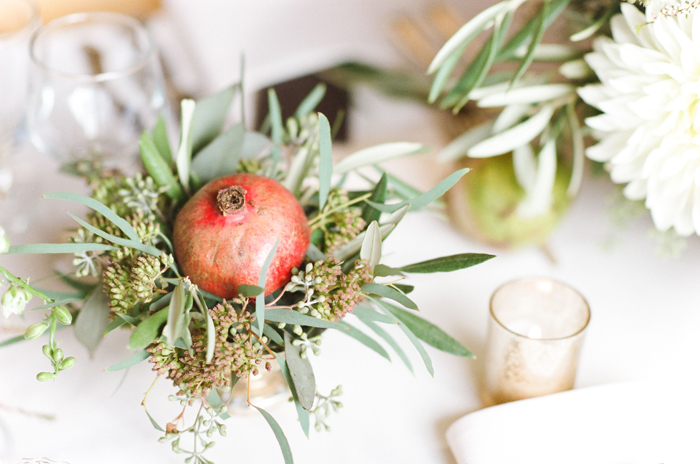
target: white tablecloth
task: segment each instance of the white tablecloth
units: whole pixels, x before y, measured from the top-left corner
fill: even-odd
[[[588,299],[593,312],[579,368],[578,387],[621,381],[665,379],[677,384],[700,380],[697,358],[700,347],[700,290],[697,267],[700,260],[700,242],[694,238],[678,259],[665,259],[654,253],[654,241],[647,235],[652,223],[644,218],[622,232],[614,230],[605,210],[613,189],[606,178],[587,179],[580,196],[549,243],[556,265],[537,249],[504,252],[466,239],[440,218],[422,213],[410,215],[385,244],[385,264],[398,265],[458,252],[492,252],[499,257],[472,269],[446,275],[437,274],[411,277],[417,288],[413,296],[425,317],[441,326],[482,357],[490,293],[505,281],[522,276],[547,275],[572,284]],[[411,375],[397,358],[391,364],[348,337],[332,332],[325,337],[322,356],[312,359],[320,391],[328,391],[340,383],[344,386],[343,411],[330,419],[331,433],[313,433],[308,441],[299,428],[293,406],[284,404],[271,410],[287,434],[297,463],[453,463],[445,438],[446,428],[461,416],[481,408],[478,392],[482,364],[429,349],[435,365],[435,379],[426,373],[411,346],[395,333],[413,362],[417,374]],[[126,358],[127,333],[114,333],[98,349],[92,360],[67,330],[58,334],[65,353],[77,357],[77,365],[54,382],[38,383],[33,375],[49,366],[41,354],[41,340],[0,349],[0,405],[0,417],[10,428],[17,457],[45,457],[77,464],[140,462],[177,463],[183,460],[157,441],[160,432],[155,431],[139,405],[154,376],[145,362],[131,369],[128,374],[103,372],[104,367]],[[13,243],[61,240],[62,229],[72,224],[63,210],[82,211],[69,203],[38,199],[42,192],[85,189],[79,182],[55,172],[55,163],[26,147],[16,163],[42,169],[22,207],[33,218],[26,232],[12,233]],[[401,139],[439,144],[439,138],[416,107],[362,94],[353,122],[356,146]],[[209,457],[218,463],[283,462],[271,430],[260,415],[234,417],[228,421],[228,437],[218,439]],[[391,169],[424,188],[435,184],[445,172],[427,155],[402,164],[392,163]],[[51,265],[62,258],[1,256],[0,263],[23,276],[48,276]],[[149,412],[163,424],[178,414],[178,408],[164,399],[173,389],[162,379],[149,396]],[[215,86],[221,82],[231,61],[214,55],[200,46],[201,59]],[[10,411],[8,407],[55,415],[53,422]],[[205,31],[202,11],[198,25],[188,32]],[[29,313],[25,324],[15,318],[14,325],[29,324],[37,314]],[[188,9],[185,2],[172,2],[180,13]],[[0,211],[0,224],[7,223],[6,210]],[[2,337],[13,335],[6,327]]]

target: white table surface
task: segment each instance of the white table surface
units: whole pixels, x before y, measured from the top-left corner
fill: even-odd
[[[678,259],[664,259],[654,252],[654,241],[647,235],[652,223],[645,217],[624,231],[616,231],[608,218],[606,205],[614,189],[606,178],[587,179],[575,204],[549,243],[557,264],[551,263],[540,250],[505,251],[492,249],[460,235],[443,220],[425,213],[409,215],[385,244],[385,264],[398,265],[458,252],[484,252],[498,254],[497,258],[474,268],[447,275],[410,276],[417,287],[413,296],[426,318],[438,324],[481,357],[485,338],[489,297],[493,290],[506,281],[523,276],[546,275],[566,282],[579,289],[589,302],[593,312],[580,363],[577,387],[633,380],[666,380],[670,385],[700,381],[697,358],[700,347],[700,289],[697,266],[700,261],[700,240],[693,238]],[[333,332],[325,336],[322,355],[312,360],[320,391],[327,391],[342,383],[344,409],[329,420],[332,433],[312,433],[309,441],[302,435],[293,406],[287,403],[271,409],[290,441],[296,463],[453,463],[445,438],[446,428],[461,416],[481,408],[479,393],[481,362],[462,359],[428,348],[435,364],[435,379],[422,368],[420,358],[400,334],[395,334],[414,364],[416,375],[411,375],[397,358],[391,364],[349,337]],[[118,390],[123,374],[103,372],[103,368],[129,356],[124,348],[129,334],[117,331],[102,343],[92,360],[67,329],[57,335],[65,354],[77,357],[76,367],[62,374],[56,382],[40,383],[33,376],[49,366],[41,351],[42,339],[0,349],[0,405],[0,419],[10,426],[16,457],[44,457],[76,464],[111,463],[177,463],[183,460],[157,441],[158,436],[139,405],[154,376],[146,362],[131,369]],[[72,224],[64,210],[82,211],[66,202],[38,199],[42,192],[62,190],[86,191],[77,180],[55,173],[55,162],[25,147],[13,163],[31,172],[41,166],[41,174],[28,183],[20,205],[33,217],[26,232],[10,231],[14,244],[61,239],[62,230]],[[388,102],[370,94],[361,94],[353,121],[354,147],[402,139],[425,142],[437,147],[440,138],[418,108],[402,103]],[[218,463],[282,462],[282,456],[270,429],[259,414],[229,419],[227,438],[219,438],[209,457]],[[390,165],[390,169],[423,188],[433,185],[446,173],[429,155]],[[49,276],[51,265],[62,258],[0,256],[0,264],[23,276]],[[164,399],[173,389],[162,379],[149,397],[149,412],[163,424],[178,414],[178,408]],[[10,411],[9,407],[55,415],[53,422]],[[9,323],[16,326],[30,324],[37,313],[29,313],[26,322],[15,318]],[[0,224],[9,229],[8,209],[0,209]],[[0,332],[3,339],[14,334],[10,326]],[[612,237],[616,239],[612,250],[603,245]]]

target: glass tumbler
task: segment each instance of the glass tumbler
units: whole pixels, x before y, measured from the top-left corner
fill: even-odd
[[[28,129],[31,140],[38,149],[57,158],[61,163],[70,164],[85,160],[94,161],[109,167],[124,167],[134,162],[141,132],[154,126],[159,115],[167,109],[162,73],[152,37],[142,23],[131,17],[119,14],[99,12],[68,15],[49,22],[34,33],[31,43],[32,75],[28,115]]]
[[[590,309],[585,299],[573,289],[559,282],[546,278],[526,278],[506,283],[495,291],[490,301],[490,313],[485,360],[485,404],[492,405],[564,391],[573,388],[580,351],[585,331],[590,319]]]
[[[13,172],[10,168],[9,156],[16,146],[24,123],[27,94],[27,86],[29,70],[29,44],[31,35],[39,24],[39,16],[34,2],[30,0],[0,0],[0,198],[7,194],[13,182]]]

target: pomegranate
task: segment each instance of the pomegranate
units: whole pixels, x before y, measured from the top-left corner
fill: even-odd
[[[292,193],[275,180],[254,174],[235,174],[211,181],[198,191],[185,205],[176,217],[173,238],[174,251],[181,271],[202,289],[227,299],[234,298],[240,285],[257,285],[264,262],[279,238],[279,245],[266,274],[265,295],[270,294],[288,282],[291,277],[291,270],[302,263],[310,241],[310,231],[305,213]]]

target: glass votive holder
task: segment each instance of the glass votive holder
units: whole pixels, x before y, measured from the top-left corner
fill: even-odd
[[[585,331],[590,319],[590,309],[585,299],[577,292],[568,286],[547,278],[525,278],[506,283],[495,291],[491,299],[485,361],[485,381],[484,400],[487,406],[569,390],[574,384],[580,351]]]

